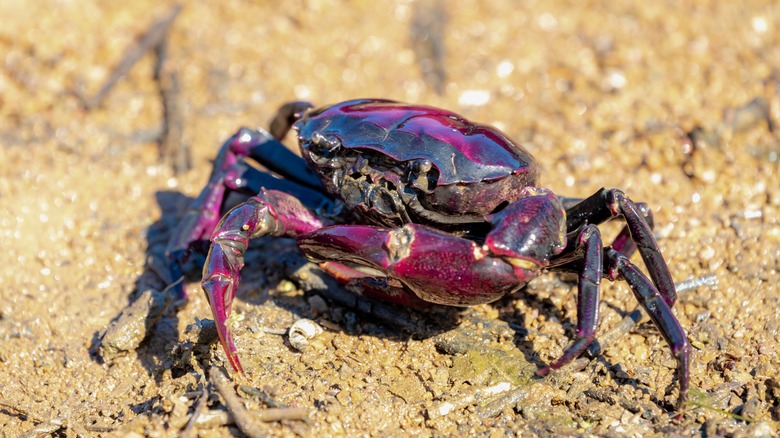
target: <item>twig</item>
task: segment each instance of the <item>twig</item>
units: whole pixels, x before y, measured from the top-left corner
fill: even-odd
[[[158,84],[160,97],[163,109],[163,118],[162,129],[158,142],[159,155],[164,163],[172,167],[175,173],[181,173],[192,167],[188,148],[182,143],[184,124],[182,109],[179,98],[180,90],[180,85],[178,76],[174,66],[168,59],[168,33],[175,19],[181,11],[182,6],[177,4],[172,7],[167,14],[152,24],[148,30],[134,43],[130,45],[120,61],[104,84],[95,95],[83,100],[84,107],[88,110],[98,107],[118,81],[129,72],[136,63],[148,52],[153,51],[156,57],[156,61],[154,69],[154,79]]]
[[[525,385],[515,388],[489,403],[483,407],[480,407],[477,411],[478,417],[485,418],[497,416],[506,406],[512,406],[516,405],[523,400],[528,397],[533,393],[540,390],[541,383],[537,383],[529,386]]]
[[[246,394],[255,397],[265,404],[271,408],[287,408],[288,406],[284,404],[280,403],[273,397],[265,392],[253,387],[246,385],[240,385],[240,390]]]
[[[211,410],[207,409],[200,414],[196,422],[196,426],[203,429],[208,429],[227,426],[235,424],[233,416],[225,410],[219,409]]]
[[[243,433],[250,437],[263,437],[265,436],[252,417],[253,417],[244,407],[241,399],[237,397],[224,371],[216,366],[212,366],[209,373],[210,380],[224,400],[227,408],[233,417],[236,424]]]
[[[419,1],[414,3],[412,19],[410,26],[411,46],[422,74],[424,82],[429,86],[439,95],[443,94],[446,80],[445,59],[445,41],[447,18],[447,9],[445,3],[439,0]]]
[[[255,421],[272,422],[287,420],[299,420],[308,421],[308,414],[306,409],[290,407],[288,408],[276,408],[268,409],[258,412],[249,412],[243,405],[242,399],[236,395],[224,371],[220,368],[213,366],[209,373],[210,379],[216,388],[218,393],[223,397],[226,406],[233,417],[238,427],[247,435],[251,437],[258,437],[265,436]]]
[[[33,413],[27,409],[17,405],[9,401],[4,399],[0,399],[0,407],[5,408],[17,413],[30,419],[36,422],[42,423],[46,423],[48,421],[37,415]]]
[[[115,428],[117,427],[110,426],[88,425],[84,425],[80,427],[82,427],[86,430],[92,432],[111,432],[117,429]]]
[[[47,436],[66,428],[66,435],[70,436],[69,429],[73,428],[78,430],[82,429],[92,432],[113,432],[116,428],[112,426],[88,425],[79,425],[65,417],[57,417],[46,419],[33,413],[29,410],[4,399],[0,399],[0,408],[4,408],[23,416],[32,421],[40,424],[20,435],[19,438],[29,438],[43,436]]]
[[[511,388],[511,384],[507,382],[502,382],[489,387],[479,388],[471,388],[464,393],[458,394],[456,398],[439,403],[435,405],[427,411],[428,418],[432,419],[445,416],[456,410],[462,409],[469,405],[476,404],[488,397],[494,396],[509,390]]]
[[[262,411],[256,416],[260,421],[269,422],[275,422],[287,420],[298,420],[308,422],[308,411],[304,408],[289,407],[287,408],[270,408]]]
[[[209,396],[208,385],[205,385],[196,405],[191,417],[181,435],[182,438],[188,438],[192,430],[197,423],[201,413],[205,407]]]
[[[262,326],[258,327],[259,330],[265,333],[276,335],[286,335],[288,331],[288,329],[275,328],[269,327]]]
[[[29,438],[43,436],[48,436],[58,431],[64,427],[66,427],[65,421],[61,418],[44,419],[44,418],[33,413],[28,409],[12,403],[4,399],[0,399],[0,407],[8,409],[17,413],[37,423],[43,423],[19,435],[20,438]]]
[[[48,423],[35,427],[27,431],[20,435],[19,434],[19,438],[31,438],[36,437],[49,436],[63,428],[63,424],[57,424],[53,422]]]
[[[163,109],[163,125],[158,144],[159,154],[165,164],[171,167],[177,175],[191,168],[191,161],[188,148],[182,143],[184,127],[183,113],[179,97],[180,93],[180,83],[175,67],[172,62],[168,60],[168,50],[167,38],[163,38],[155,48],[156,60],[154,77],[159,82],[159,91]]]
[[[120,62],[112,72],[108,79],[97,93],[93,97],[85,99],[84,105],[88,109],[92,109],[100,105],[103,100],[117,82],[132,69],[135,64],[144,54],[158,46],[167,36],[169,28],[182,9],[182,5],[174,5],[168,13],[164,17],[153,23],[147,32],[140,37],[137,43],[133,44],[127,49]]]

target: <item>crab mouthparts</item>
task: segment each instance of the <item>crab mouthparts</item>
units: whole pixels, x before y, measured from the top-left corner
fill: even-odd
[[[540,266],[536,263],[530,260],[511,257],[504,257],[503,259],[510,264],[514,266],[525,270],[532,271],[536,271],[540,269]]]

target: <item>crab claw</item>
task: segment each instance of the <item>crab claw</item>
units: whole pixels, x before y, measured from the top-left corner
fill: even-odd
[[[235,370],[243,372],[231,332],[227,326],[232,304],[240,281],[240,274],[244,264],[244,256],[251,239],[266,236],[286,236],[294,237],[300,233],[309,232],[322,227],[322,223],[294,197],[286,193],[263,189],[258,195],[235,207],[222,218],[211,236],[211,244],[203,270],[202,286],[209,300],[220,340],[230,363]]]
[[[235,371],[243,373],[243,368],[240,362],[231,331],[227,326],[227,321],[230,315],[234,296],[235,296],[239,269],[231,266],[230,259],[225,252],[225,248],[221,245],[213,245],[209,251],[207,262],[204,266],[202,285],[210,304],[215,323],[221,344],[232,367]]]

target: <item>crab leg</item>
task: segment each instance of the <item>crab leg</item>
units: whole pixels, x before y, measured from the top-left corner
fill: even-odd
[[[168,243],[166,250],[172,282],[183,276],[182,267],[194,242],[207,241],[225,210],[225,202],[230,192],[238,192],[250,196],[258,193],[261,187],[278,189],[318,203],[325,198],[321,184],[315,175],[309,170],[304,161],[265,131],[242,128],[223,144],[217,157],[209,181],[196,199],[191,203]],[[244,157],[250,157],[285,178],[276,178],[269,173],[260,171],[250,166],[244,161]],[[180,298],[187,298],[182,283],[174,287],[174,293]]]
[[[238,133],[225,142],[221,148],[215,161],[213,169],[208,182],[197,198],[193,200],[176,228],[166,248],[166,256],[169,262],[169,269],[172,276],[171,280],[175,281],[183,277],[183,271],[182,267],[188,256],[192,245],[196,242],[207,239],[211,232],[218,223],[227,188],[224,182],[225,175],[235,164],[240,157],[237,146]],[[187,294],[181,281],[173,288],[175,295],[179,298],[186,298]]]
[[[630,257],[637,250],[636,245],[631,238],[630,230],[626,224],[621,230],[612,242],[610,246],[627,257]],[[636,208],[647,223],[650,229],[654,229],[654,221],[652,211],[646,202],[635,202]],[[567,210],[584,201],[584,198],[580,198],[560,197],[560,200],[566,210]],[[572,222],[572,224],[581,224],[581,218]],[[568,228],[570,232],[574,230]]]
[[[566,209],[567,221],[567,230],[575,230],[585,223],[594,224],[599,224],[616,217],[623,216],[630,234],[631,238],[638,248],[640,254],[654,283],[668,305],[672,307],[678,297],[667,265],[662,256],[654,237],[650,226],[643,216],[641,209],[621,191],[616,189],[607,190],[602,188],[596,193],[578,204]],[[615,247],[616,251],[622,249]]]
[[[646,311],[669,345],[678,364],[678,377],[680,385],[680,393],[677,404],[678,409],[686,399],[690,379],[689,375],[690,345],[685,332],[672,312],[671,306],[663,295],[656,289],[651,281],[632,263],[622,254],[611,248],[605,248],[604,253],[609,271],[609,275],[611,279],[623,278],[629,285],[640,304]]]
[[[221,343],[234,370],[243,372],[231,332],[227,325],[227,321],[240,279],[240,272],[244,265],[244,255],[251,239],[267,236],[286,236],[293,237],[321,228],[323,224],[296,198],[286,193],[273,190],[261,190],[260,194],[239,205],[226,214],[215,229],[211,237],[211,245],[203,271],[202,286],[210,304]]]
[[[559,369],[572,361],[582,353],[594,340],[599,320],[599,307],[600,283],[603,273],[602,241],[599,229],[596,225],[589,224],[583,227],[574,243],[578,252],[582,252],[582,266],[578,278],[577,323],[577,338],[573,344],[566,349],[561,357],[552,364],[537,371],[538,375],[544,376],[552,370]]]

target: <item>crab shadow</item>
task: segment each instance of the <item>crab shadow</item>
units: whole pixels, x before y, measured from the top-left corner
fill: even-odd
[[[242,283],[237,294],[239,301],[260,308],[269,304],[284,309],[297,318],[324,319],[337,325],[338,329],[351,336],[366,335],[399,343],[433,338],[434,344],[441,353],[452,355],[474,354],[498,361],[516,361],[512,364],[493,363],[501,370],[521,370],[527,379],[518,376],[517,381],[535,382],[546,378],[536,375],[536,371],[549,365],[540,355],[540,338],[547,338],[560,345],[559,340],[530,327],[535,326],[530,315],[546,320],[545,324],[561,325],[566,346],[576,339],[576,319],[565,310],[554,296],[566,292],[570,301],[576,302],[577,276],[547,272],[519,290],[487,305],[463,308],[435,305],[423,309],[404,307],[360,296],[348,291],[338,282],[301,256],[293,239],[280,238],[252,241],[246,260],[247,269],[242,272]],[[603,355],[594,356],[587,352],[581,356],[601,364],[612,379],[646,393],[639,379],[631,378],[620,363],[613,363]],[[304,293],[288,295],[272,290],[283,281],[291,281]],[[326,312],[315,310],[311,298],[316,295],[324,298],[328,304]],[[494,343],[510,343],[521,354],[507,355],[503,347],[485,348]],[[617,307],[606,300],[605,304],[622,317],[629,315],[629,310]],[[553,373],[556,380],[564,379],[571,371],[566,368]],[[654,400],[655,404],[665,408],[670,408],[661,400]],[[524,306],[514,305],[519,300]],[[673,381],[666,390],[672,390]]]
[[[337,325],[345,334],[356,336],[365,335],[402,343],[412,339],[421,340],[432,338],[439,352],[452,355],[486,351],[484,344],[508,338],[523,355],[523,360],[536,370],[546,365],[529,344],[525,316],[519,312],[505,312],[509,302],[516,300],[525,300],[526,307],[537,308],[551,319],[569,321],[550,299],[542,300],[534,293],[525,293],[525,289],[489,304],[498,310],[499,318],[490,317],[474,307],[455,307],[432,304],[426,308],[406,307],[361,296],[347,290],[341,284],[303,257],[292,239],[263,239],[251,243],[246,260],[247,266],[255,267],[242,272],[242,284],[237,295],[240,301],[258,306],[266,305],[269,301],[300,318],[316,319],[321,317]],[[269,288],[285,280],[292,280],[305,295],[284,296],[275,292],[269,297]],[[329,303],[325,312],[313,308],[312,296],[320,296]]]
[[[259,306],[272,305],[286,310],[298,318],[313,318],[307,299],[313,295],[320,295],[344,307],[335,306],[327,317],[342,326],[346,333],[365,333],[397,340],[403,340],[423,334],[431,336],[449,329],[455,325],[457,309],[448,308],[417,311],[389,305],[360,300],[349,300],[354,296],[304,258],[297,249],[294,240],[286,238],[268,238],[252,240],[245,258],[247,269],[243,270],[236,300],[243,305]],[[177,191],[158,191],[155,196],[162,215],[146,231],[145,263],[123,308],[113,317],[104,329],[93,333],[89,350],[92,360],[111,365],[120,357],[135,354],[141,364],[159,383],[168,369],[176,377],[186,371],[176,366],[175,348],[183,343],[179,332],[181,311],[188,300],[179,300],[167,289],[178,280],[171,277],[165,252],[168,242],[193,199]],[[194,248],[184,268],[185,277],[179,280],[188,284],[199,281],[208,242],[200,242]],[[303,297],[272,292],[279,290],[282,282],[291,278],[296,281],[295,275],[305,271],[312,274],[308,279],[324,278],[326,291],[321,284],[302,283]],[[378,312],[378,325],[359,315],[375,316],[370,311]],[[238,201],[228,200],[232,205]],[[212,317],[208,312],[204,317]]]
[[[486,317],[484,313],[473,309],[432,305],[424,309],[406,308],[361,297],[347,291],[337,282],[305,259],[298,251],[294,240],[285,238],[269,238],[253,240],[246,255],[246,265],[236,299],[241,305],[261,306],[271,305],[284,309],[296,318],[324,318],[350,335],[368,335],[400,342],[416,339],[435,338],[436,347],[446,354],[461,354],[472,349],[477,350],[486,342],[509,338],[522,354],[526,362],[538,368],[545,366],[529,337],[531,331],[525,313],[517,311],[510,302],[521,299],[534,312],[563,325],[567,333],[574,331],[574,324],[541,290],[545,288],[570,287],[570,283],[557,279],[541,281],[541,286],[532,285],[490,304],[498,313],[498,318]],[[95,361],[110,363],[119,355],[136,354],[140,362],[156,380],[161,381],[164,372],[170,370],[175,377],[187,371],[177,368],[171,352],[181,343],[179,314],[186,302],[174,303],[173,295],[165,290],[173,281],[168,272],[165,250],[172,233],[193,199],[175,191],[160,191],[156,195],[162,216],[150,226],[146,233],[147,247],[144,269],[137,279],[132,293],[127,296],[127,306],[113,318],[106,329],[93,335],[90,351]],[[198,282],[206,246],[202,247],[196,249],[185,267],[185,283]],[[127,349],[106,348],[106,334],[115,329],[114,338],[133,341]],[[317,294],[329,303],[327,313],[314,311],[310,299]],[[296,284],[305,295],[280,293],[289,279]],[[131,312],[133,306],[151,310],[145,312]],[[456,332],[458,341],[453,344],[451,334]],[[152,301],[137,306],[144,298]],[[144,291],[154,291],[150,299]]]
[[[127,299],[127,305],[115,315],[104,329],[93,334],[89,350],[92,359],[97,362],[111,364],[119,357],[135,353],[143,366],[159,381],[163,372],[169,368],[168,352],[178,341],[178,327],[179,323],[178,310],[184,303],[175,301],[173,294],[168,294],[166,289],[173,281],[168,272],[165,251],[169,238],[187,207],[193,199],[177,191],[158,191],[155,197],[161,211],[161,217],[148,227],[145,235],[147,242],[144,267]]]

